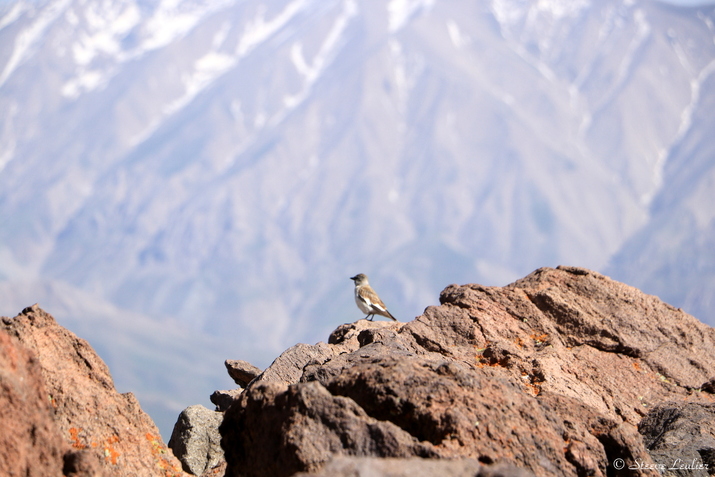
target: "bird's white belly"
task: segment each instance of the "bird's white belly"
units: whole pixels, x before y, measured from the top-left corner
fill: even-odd
[[[363,313],[368,314],[374,313],[371,309],[369,305],[365,303],[362,298],[358,295],[358,292],[356,288],[355,295],[355,300],[358,307]]]

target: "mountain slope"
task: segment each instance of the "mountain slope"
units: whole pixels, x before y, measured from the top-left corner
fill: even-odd
[[[381,2],[327,0],[186,2],[121,0],[92,5],[72,0],[0,4],[0,274],[8,286],[48,279],[165,326],[167,322],[234,347],[234,358],[262,361],[297,341],[317,342],[339,323],[358,319],[348,277],[364,271],[397,318],[407,321],[421,312],[448,282],[502,285],[536,268],[566,263],[602,270],[668,300],[704,320],[715,281],[712,269],[711,167],[708,108],[713,92],[711,74],[715,57],[714,8],[679,8],[648,1],[549,1],[493,0],[466,4],[418,0]],[[83,306],[68,306],[66,320]]]

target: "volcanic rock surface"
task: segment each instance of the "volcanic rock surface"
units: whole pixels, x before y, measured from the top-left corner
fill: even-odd
[[[16,414],[33,413],[52,416],[51,422],[40,421],[36,437],[24,440],[39,448],[44,440],[51,440],[53,445],[47,445],[47,456],[41,460],[54,470],[33,475],[55,475],[160,476],[184,476],[180,463],[164,444],[154,423],[141,409],[135,397],[130,393],[121,394],[116,391],[107,366],[87,343],[56,323],[52,317],[36,305],[26,309],[14,319],[3,318],[0,329],[11,336],[29,352],[36,367],[36,374],[28,374],[31,384],[23,401],[18,404],[24,408]],[[13,355],[12,348],[3,349],[3,357],[21,367],[29,360],[22,350]],[[72,451],[58,467],[57,454],[63,445]],[[54,427],[59,431],[54,442],[49,434]],[[20,428],[15,435],[22,436],[27,432]],[[35,383],[41,376],[42,387],[38,388]],[[41,404],[36,404],[38,392]]]
[[[6,476],[41,477],[62,475],[63,461],[64,454],[69,451],[69,447],[59,439],[59,431],[53,419],[53,411],[35,356],[20,343],[4,331],[0,331],[0,472]]]
[[[230,476],[287,476],[299,471],[321,475],[327,463],[341,456],[413,459],[417,458],[472,459],[487,472],[492,464],[500,464],[499,476],[528,472],[541,476],[659,475],[652,454],[662,461],[664,444],[653,441],[647,447],[638,427],[645,418],[659,420],[654,410],[687,405],[688,416],[709,416],[714,402],[711,381],[715,375],[715,331],[691,316],[629,286],[582,268],[541,269],[503,288],[474,285],[449,285],[440,296],[441,305],[428,307],[422,315],[408,323],[358,321],[337,327],[326,344],[293,346],[249,384],[226,413],[220,429]],[[713,436],[712,426],[695,426],[702,434],[690,448],[706,465]],[[358,461],[364,470],[373,464]]]

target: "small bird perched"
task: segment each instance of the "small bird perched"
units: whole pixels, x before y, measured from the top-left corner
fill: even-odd
[[[355,301],[360,310],[367,315],[368,320],[371,321],[375,314],[390,318],[395,321],[398,321],[394,317],[387,309],[385,305],[369,284],[367,276],[362,273],[350,278],[355,282]]]

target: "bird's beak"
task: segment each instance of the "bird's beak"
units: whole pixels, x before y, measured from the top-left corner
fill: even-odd
[[[357,276],[353,276],[355,277],[350,277],[350,279],[354,281],[355,279],[356,281]]]

